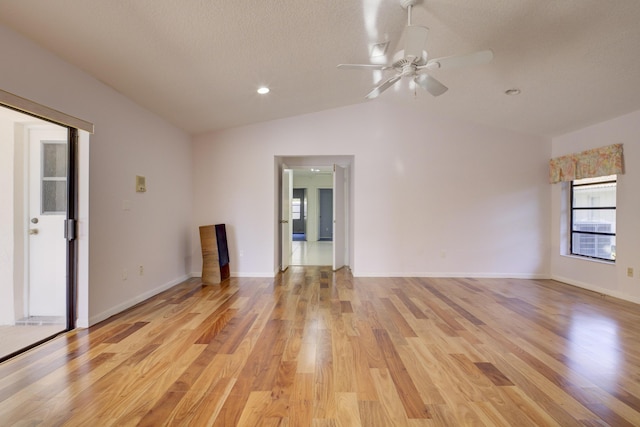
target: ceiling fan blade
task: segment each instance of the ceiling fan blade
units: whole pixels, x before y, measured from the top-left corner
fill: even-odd
[[[371,99],[375,98],[398,81],[403,76],[400,74],[396,74],[383,82],[366,95],[366,99]]]
[[[493,50],[486,50],[464,55],[460,55],[431,59],[422,68],[433,70],[434,69],[450,69],[459,67],[484,64],[490,62],[493,58]]]
[[[404,53],[405,57],[421,58],[421,57],[426,44],[427,36],[429,29],[426,27],[414,25],[410,25],[406,27],[405,36],[405,44]]]
[[[415,77],[414,81],[424,89],[434,96],[438,96],[446,92],[449,89],[441,83],[436,79],[432,77],[427,74],[421,74]]]
[[[373,64],[340,64],[336,67],[342,69],[360,69],[381,70],[385,70],[391,68],[391,67],[387,65]]]

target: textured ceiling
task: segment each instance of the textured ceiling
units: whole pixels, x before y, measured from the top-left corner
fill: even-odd
[[[414,8],[413,23],[430,27],[427,49],[431,58],[492,48],[495,54],[493,63],[470,68],[430,72],[450,89],[437,99],[420,89],[413,91],[406,82],[385,92],[378,100],[365,101],[364,96],[383,75],[368,71],[335,69],[338,63],[368,63],[370,44],[389,40],[389,56],[402,47],[406,13],[397,0],[333,0],[311,1],[289,0],[180,1],[170,0],[0,0],[0,23],[19,32],[176,125],[194,134],[364,102],[395,102],[516,131],[552,136],[640,109],[640,0],[425,0]],[[269,85],[272,93],[262,97],[255,92],[260,85]],[[515,87],[521,90],[520,96],[505,96],[504,90]]]

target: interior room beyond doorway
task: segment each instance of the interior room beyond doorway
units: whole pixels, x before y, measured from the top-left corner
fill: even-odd
[[[332,223],[332,218],[327,217],[332,215],[331,210],[327,211],[326,206],[321,206],[321,193],[333,190],[333,168],[328,166],[314,166],[312,167],[301,167],[293,168],[293,186],[292,215],[293,227],[291,265],[332,265],[333,245],[331,238],[323,237],[322,227]]]

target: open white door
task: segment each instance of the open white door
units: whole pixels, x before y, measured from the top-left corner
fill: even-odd
[[[282,196],[281,217],[280,221],[281,229],[281,271],[285,271],[289,267],[292,253],[292,228],[293,224],[292,219],[292,204],[293,182],[293,171],[290,169],[283,169],[282,176]]]
[[[67,129],[53,125],[46,128],[34,128],[29,130],[29,162],[28,257],[28,306],[25,314],[29,316],[65,316],[66,302],[66,241],[64,233],[64,224],[67,213]]]
[[[345,266],[345,257],[346,249],[345,242],[346,222],[345,199],[345,168],[334,164],[333,179],[333,266],[333,270],[337,270]]]

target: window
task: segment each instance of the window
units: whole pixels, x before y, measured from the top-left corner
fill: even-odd
[[[292,201],[292,219],[295,220],[300,220],[301,218],[301,199],[299,198],[293,198]]]
[[[41,214],[65,214],[67,209],[67,146],[66,142],[54,141],[42,141],[42,171],[41,194]]]
[[[590,178],[575,180],[571,182],[571,254],[581,256],[610,261],[615,261],[616,255],[616,175],[612,175],[595,178]]]

